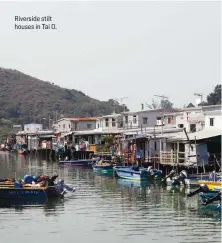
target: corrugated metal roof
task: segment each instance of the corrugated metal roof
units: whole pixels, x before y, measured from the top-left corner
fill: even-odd
[[[198,140],[207,139],[212,137],[221,136],[222,132],[222,130],[220,129],[209,128],[205,128],[204,130],[196,132],[191,133],[187,133],[189,138],[189,140]],[[185,133],[176,133],[168,140],[174,141],[178,140],[182,140],[186,141],[187,139]]]

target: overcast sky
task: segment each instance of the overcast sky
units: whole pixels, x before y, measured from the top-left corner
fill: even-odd
[[[214,86],[221,83],[221,7],[219,1],[199,2],[156,2],[91,2],[70,2],[8,3],[0,2],[0,66],[17,70],[46,81],[51,81],[63,87],[80,90],[90,96],[102,100],[113,98],[129,97],[123,101],[132,110],[140,109],[141,103],[151,103],[153,95],[166,95],[176,107],[180,107],[191,102],[195,103],[194,91],[206,95],[213,90]],[[58,30],[14,30],[15,16],[52,16],[52,23],[56,24]],[[24,21],[16,24],[26,24]]]

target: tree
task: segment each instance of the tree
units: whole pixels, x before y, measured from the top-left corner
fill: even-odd
[[[148,108],[153,109],[166,109],[173,108],[173,102],[172,104],[169,100],[165,99],[160,101],[162,102],[159,103],[157,102],[153,99],[152,98],[152,103],[150,104],[146,104]]]
[[[187,107],[188,108],[195,107],[192,103],[189,103]]]
[[[160,108],[165,109],[173,108],[173,102],[172,104],[169,100],[165,99],[167,100],[161,100],[160,107]]]
[[[214,105],[221,104],[221,83],[220,85],[216,85],[213,92],[210,93],[207,97],[207,101],[208,105]]]
[[[204,101],[197,105],[200,106],[216,105],[220,105],[221,103],[221,83],[220,85],[216,85],[213,92],[210,93],[207,97],[207,101]]]
[[[151,104],[147,104],[146,102],[146,104],[149,109],[158,109],[160,105],[160,104],[153,99],[152,98],[152,103]]]

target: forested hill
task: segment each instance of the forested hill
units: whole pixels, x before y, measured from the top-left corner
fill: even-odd
[[[8,126],[9,127],[13,124],[22,124],[34,121],[35,117],[37,122],[44,117],[49,118],[47,117],[55,118],[57,113],[58,117],[73,117],[74,115],[77,117],[97,116],[111,114],[115,108],[116,112],[122,111],[123,107],[118,104],[118,102],[112,100],[104,101],[100,101],[92,98],[77,90],[62,88],[51,82],[46,82],[30,76],[15,70],[0,68],[0,127]]]

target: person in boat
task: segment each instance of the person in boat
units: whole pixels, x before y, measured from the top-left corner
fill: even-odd
[[[50,177],[46,175],[42,175],[37,177],[38,176],[33,176],[33,181],[30,183],[34,182],[35,184],[39,184],[41,186],[46,186],[46,185],[50,186],[54,186],[54,182],[55,180],[58,176],[58,174],[53,175],[52,177]]]

